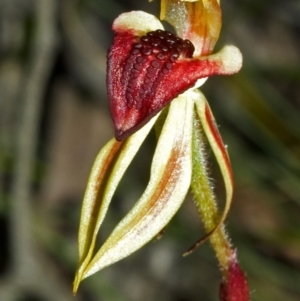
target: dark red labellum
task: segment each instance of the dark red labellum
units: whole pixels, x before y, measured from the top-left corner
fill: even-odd
[[[126,104],[128,108],[133,108],[137,110],[144,110],[145,105],[149,110],[151,115],[152,104],[157,88],[165,76],[171,71],[173,63],[181,56],[184,57],[192,57],[194,49],[193,45],[187,40],[183,40],[177,37],[173,34],[167,31],[157,30],[158,31],[148,32],[147,35],[141,37],[139,42],[133,44],[130,52],[124,63],[121,79],[121,84],[124,85]]]
[[[139,129],[164,107],[173,99],[194,85],[198,78],[207,76],[211,68],[200,61],[192,58],[194,50],[194,46],[190,41],[181,39],[172,33],[167,31],[158,30],[147,33],[145,36],[138,37],[134,35],[129,31],[116,32],[112,46],[109,51],[108,56],[107,85],[110,103],[111,113],[115,127],[116,140],[123,140],[131,134]],[[201,73],[199,71],[199,65],[204,67]]]

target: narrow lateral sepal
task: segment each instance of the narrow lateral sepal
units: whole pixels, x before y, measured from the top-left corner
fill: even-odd
[[[82,278],[85,278],[91,275],[107,266],[124,258],[140,248],[159,233],[167,224],[177,211],[183,202],[190,185],[191,175],[191,152],[192,118],[194,104],[186,100],[186,95],[182,95],[173,101],[170,107],[167,118],[163,127],[154,156],[151,168],[151,173],[149,182],[144,193],[132,209],[116,227],[112,233],[85,269]]]

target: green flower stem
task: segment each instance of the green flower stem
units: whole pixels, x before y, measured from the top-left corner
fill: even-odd
[[[194,120],[192,151],[192,160],[193,164],[192,171],[192,177],[191,188],[195,203],[197,207],[207,233],[211,232],[216,226],[220,218],[214,194],[206,168],[206,162],[207,156],[204,149],[204,140],[199,119],[195,116]],[[231,258],[233,254],[229,240],[223,225],[209,236],[211,244],[215,252],[223,273],[227,274]]]

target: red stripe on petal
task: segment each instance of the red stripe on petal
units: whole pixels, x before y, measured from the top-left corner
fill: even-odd
[[[206,103],[205,110],[205,112],[206,120],[211,132],[213,135],[218,146],[222,153],[224,161],[226,165],[228,173],[230,177],[230,180],[233,184],[233,177],[230,160],[226,149],[220,134],[217,128],[216,124],[212,115],[210,109]]]

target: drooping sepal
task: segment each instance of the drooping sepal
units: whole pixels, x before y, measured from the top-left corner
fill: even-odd
[[[76,293],[79,284],[83,277],[86,268],[93,256],[98,232],[106,214],[114,193],[125,172],[156,120],[155,116],[145,127],[130,137],[125,141],[119,142],[114,139],[110,140],[100,151],[95,161],[90,174],[82,206],[80,223],[79,228],[78,242],[79,252],[79,265],[76,273],[76,277],[74,283],[74,293]]]
[[[81,280],[93,274],[103,268],[129,255],[141,247],[158,234],[166,225],[174,215],[183,202],[190,185],[192,164],[191,161],[191,143],[193,110],[194,104],[190,102],[182,95],[171,104],[166,121],[162,129],[152,163],[150,179],[147,187],[140,199],[126,216],[117,226],[107,240],[93,257],[89,257],[81,272],[77,274],[75,284],[76,288]],[[181,119],[181,123],[176,122]],[[140,132],[130,137],[130,139]],[[107,194],[111,194],[108,189]]]
[[[194,139],[193,156],[194,167],[193,172],[192,190],[196,204],[208,234],[196,242],[184,255],[188,254],[204,241],[209,238],[215,251],[220,264],[223,269],[227,269],[229,255],[231,254],[231,248],[223,224],[231,206],[233,191],[233,176],[229,157],[225,146],[216,125],[212,113],[204,95],[199,91],[194,90],[194,99],[196,111],[203,131],[210,145],[218,163],[223,177],[226,193],[226,199],[224,208],[221,214],[219,214],[213,190],[208,180],[208,176],[205,167],[205,156],[199,140],[202,139],[197,133],[197,129],[195,128],[196,139]],[[201,186],[196,184],[201,181]]]

